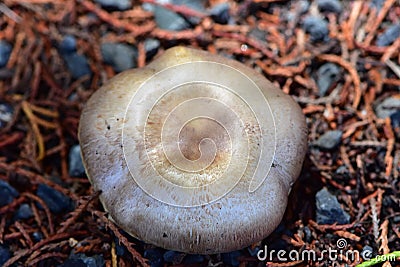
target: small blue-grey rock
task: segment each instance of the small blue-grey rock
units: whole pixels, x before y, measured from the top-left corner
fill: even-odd
[[[105,266],[105,261],[102,255],[86,256],[85,254],[79,253],[77,254],[71,254],[69,258],[71,260],[80,261],[78,260],[82,261],[85,267],[101,267]]]
[[[0,40],[0,68],[5,67],[7,63],[11,54],[12,50],[12,46],[7,42],[3,40]]]
[[[67,67],[71,75],[74,79],[78,79],[83,76],[87,75],[91,75],[92,73],[88,63],[87,59],[84,55],[78,54],[74,52],[75,53],[72,53],[62,54],[62,56],[67,65]]]
[[[325,189],[321,189],[316,195],[316,220],[318,224],[332,224],[336,223],[341,224],[348,224],[350,220],[350,216],[343,210],[336,197],[329,192]]]
[[[72,199],[60,192],[50,187],[45,184],[39,184],[39,185],[36,192],[37,196],[41,198],[46,204],[49,208],[51,212],[55,213],[59,213],[65,211],[69,211],[73,209],[73,204]]]
[[[81,154],[80,146],[79,145],[75,145],[71,147],[69,154],[69,175],[72,177],[80,177],[85,175],[85,170],[82,159]]]
[[[14,111],[12,106],[6,103],[1,103],[0,101],[0,128],[2,128],[6,127],[8,123],[12,120],[13,114]]]
[[[77,41],[75,37],[71,35],[66,35],[63,39],[59,45],[59,50],[61,54],[65,54],[72,53],[76,52]]]
[[[40,232],[34,232],[32,235],[33,239],[35,242],[39,242],[39,241],[43,240],[44,237],[42,233]]]
[[[68,259],[62,264],[58,266],[61,267],[87,267],[87,266],[82,260],[78,259]]]
[[[388,97],[378,104],[376,105],[374,109],[377,116],[378,117],[383,119],[389,117],[393,114],[400,110],[400,98],[398,97]]]
[[[306,242],[310,243],[312,240],[312,233],[309,227],[307,226],[306,225],[303,229],[304,235]]]
[[[387,46],[392,44],[396,39],[400,37],[400,23],[397,23],[389,27],[382,33],[378,35],[376,43],[377,46]]]
[[[174,251],[169,250],[164,253],[163,258],[165,262],[172,263],[175,265],[180,264],[185,256],[185,253]]]
[[[199,254],[188,254],[184,259],[183,263],[185,264],[183,265],[189,265],[196,264],[204,262],[204,256]]]
[[[190,28],[190,24],[180,15],[172,11],[160,6],[155,6],[154,9],[154,15],[155,21],[158,27],[162,29],[173,31],[178,31]]]
[[[146,57],[147,59],[151,59],[154,55],[156,55],[160,46],[160,41],[157,39],[149,38],[144,41],[144,46],[146,53]]]
[[[101,51],[104,62],[111,65],[116,72],[122,72],[122,71],[136,67],[137,57],[137,49],[133,46],[121,43],[103,43],[101,46]]]
[[[317,139],[313,144],[320,148],[330,150],[335,148],[340,144],[343,133],[342,131],[338,130],[332,130],[326,132]]]
[[[311,42],[325,42],[329,40],[329,32],[328,23],[323,19],[319,17],[313,16],[309,16],[304,19],[303,24],[303,28],[306,32],[310,34],[310,38]]]
[[[8,182],[1,180],[0,181],[0,207],[11,203],[15,198],[19,196],[19,194],[15,188],[11,186]]]
[[[318,0],[317,3],[319,10],[323,12],[329,12],[340,13],[342,10],[342,5],[340,1],[336,0]]]
[[[174,5],[180,6],[182,5],[187,7],[195,11],[206,13],[205,7],[206,1],[204,0],[171,0]],[[197,25],[201,20],[201,18],[193,16],[185,16],[186,19],[193,25]]]
[[[107,8],[114,9],[122,11],[129,9],[132,7],[132,1],[130,0],[96,0],[94,1],[102,6],[102,7]]]
[[[145,249],[143,256],[148,259],[151,267],[163,267],[164,264],[163,259],[163,255],[160,249],[156,248]]]
[[[255,246],[253,249],[250,245],[247,249],[250,255],[250,256],[255,257],[260,250],[260,247],[259,246]]]
[[[390,115],[391,124],[395,133],[396,137],[400,139],[400,110]]]
[[[317,83],[319,91],[319,95],[321,96],[325,96],[329,89],[331,88],[332,84],[338,80],[340,72],[341,69],[335,64],[331,63],[325,63],[318,69],[316,74],[317,76]]]
[[[378,12],[379,10],[380,12],[380,8],[381,9],[383,5],[386,0],[373,0],[370,2],[370,6],[373,8],[376,8]]]
[[[239,262],[238,258],[242,255],[240,251],[231,251],[233,252],[226,253],[222,253],[221,256],[223,263],[228,264],[234,267],[235,267],[239,266],[240,262]]]
[[[11,254],[9,248],[2,244],[0,244],[0,266],[4,266],[2,265],[11,258]]]
[[[228,23],[230,19],[230,7],[229,3],[226,2],[215,5],[210,11],[211,17],[216,23],[223,24],[228,24]]]
[[[33,216],[33,212],[29,204],[23,203],[18,209],[15,214],[15,220],[28,219],[32,217]]]

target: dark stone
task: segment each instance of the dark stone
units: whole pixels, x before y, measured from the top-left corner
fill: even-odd
[[[76,50],[77,42],[75,37],[71,35],[66,35],[59,45],[59,50],[61,54],[67,54],[76,52]]]
[[[87,75],[91,75],[92,73],[88,63],[87,58],[83,55],[75,53],[69,53],[65,54],[62,54],[62,56],[67,65],[67,67],[71,75],[74,79],[78,79],[83,76]]]
[[[184,262],[184,265],[198,264],[204,262],[204,256],[199,254],[188,254],[184,259],[183,264]]]
[[[19,194],[15,188],[14,188],[8,183],[6,181],[0,180],[0,207],[4,206],[11,203],[14,199],[15,198],[19,196]]]
[[[81,154],[80,146],[79,145],[75,145],[71,147],[69,154],[69,175],[73,177],[81,177],[85,175],[85,170],[82,159]]]
[[[154,16],[157,26],[162,29],[173,31],[179,31],[190,28],[190,24],[180,15],[172,11],[160,6],[154,6]]]
[[[228,3],[224,2],[216,5],[210,10],[211,17],[216,23],[223,24],[228,24],[228,23],[230,19],[230,6]]]
[[[242,255],[240,251],[231,251],[233,252],[226,253],[222,253],[221,256],[223,263],[228,264],[234,267],[239,266],[240,262],[239,262],[238,258]]]
[[[73,209],[73,204],[72,199],[60,192],[44,184],[39,184],[36,194],[39,197],[44,201],[49,208],[51,212],[56,213],[60,213],[65,211],[69,211]]]
[[[310,243],[312,240],[312,233],[309,227],[307,226],[306,225],[303,229],[304,234],[306,242]]]
[[[304,19],[303,24],[303,28],[306,32],[310,34],[310,38],[311,42],[325,42],[329,40],[329,32],[328,23],[323,19],[319,17],[311,16],[309,16]]]
[[[87,266],[82,260],[78,259],[68,259],[62,264],[58,266],[61,267],[87,267]]]
[[[332,224],[336,223],[341,224],[348,224],[350,220],[350,216],[343,210],[336,197],[328,192],[326,189],[321,189],[316,195],[316,220],[318,224]]]
[[[78,254],[71,254],[69,258],[69,259],[83,262],[84,266],[87,267],[101,267],[105,266],[105,261],[103,257],[104,256],[98,255],[91,256],[89,257],[84,254],[80,253]]]
[[[377,46],[388,46],[392,44],[396,39],[400,37],[400,22],[389,27],[382,33],[378,35],[376,43]]]
[[[2,265],[11,258],[11,254],[9,248],[2,244],[0,244],[0,266],[4,266]]]
[[[381,9],[383,5],[386,0],[373,0],[370,2],[370,6],[373,8],[376,8],[378,12],[379,10],[380,12],[380,8]]]
[[[400,98],[394,97],[388,97],[378,104],[377,104],[375,108],[375,112],[378,117],[383,119],[387,117],[389,117],[394,114],[398,111],[400,111]]]
[[[255,246],[253,249],[250,245],[247,249],[251,257],[256,257],[258,252],[260,251],[260,247],[259,246]]]
[[[338,130],[331,130],[333,131],[328,131],[326,132],[318,138],[319,139],[314,142],[314,145],[322,149],[330,150],[335,148],[340,144],[343,133],[342,131]]]
[[[320,11],[323,12],[329,12],[340,13],[342,10],[342,6],[340,1],[336,0],[318,0],[317,4]]]
[[[44,237],[42,233],[40,232],[34,232],[32,235],[34,241],[37,242],[41,241]]]
[[[103,43],[101,46],[101,51],[104,62],[111,65],[116,72],[121,72],[128,69],[134,68],[136,67],[137,57],[138,56],[136,47],[131,46],[126,44],[120,43]]]
[[[341,69],[335,64],[331,63],[327,63],[323,65],[317,70],[317,82],[316,80],[319,90],[319,95],[321,96],[325,96],[329,89],[331,88],[332,84],[338,80],[340,72]]]
[[[123,11],[131,8],[132,6],[132,1],[130,0],[95,0],[95,2],[99,4],[104,8],[115,10]]]
[[[400,110],[390,115],[391,124],[395,133],[396,137],[400,139]]]
[[[15,216],[15,220],[27,219],[32,217],[33,216],[33,212],[29,204],[23,203],[16,212]]]
[[[199,12],[206,13],[205,7],[206,1],[202,0],[194,0],[196,1],[190,0],[172,0],[172,4],[179,6],[183,5],[191,9]],[[201,20],[201,18],[193,16],[183,16],[193,25],[197,25]]]
[[[160,41],[157,39],[156,39],[149,38],[144,41],[144,46],[146,53],[146,57],[147,59],[151,59],[154,55],[156,55],[160,46]]]
[[[0,103],[0,128],[2,128],[6,127],[8,123],[12,120],[13,114],[14,111],[12,106],[6,103]]]
[[[165,262],[172,263],[175,265],[180,264],[185,256],[185,253],[168,250],[164,253],[163,258]]]
[[[7,63],[11,54],[12,50],[12,46],[7,42],[3,40],[0,40],[0,68],[5,67]]]
[[[144,252],[144,257],[148,259],[149,259],[151,267],[163,267],[163,255],[160,249],[156,248],[149,248],[151,249],[146,249]]]

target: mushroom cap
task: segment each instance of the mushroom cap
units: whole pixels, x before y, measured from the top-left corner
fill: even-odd
[[[299,175],[306,151],[307,131],[304,115],[297,103],[258,73],[238,62],[202,51],[174,46],[146,67],[126,71],[115,76],[91,96],[82,113],[79,128],[79,137],[83,159],[88,177],[95,190],[101,190],[100,200],[113,221],[132,236],[144,241],[167,249],[191,253],[212,254],[240,249],[263,239],[275,229],[282,219],[291,187]]]

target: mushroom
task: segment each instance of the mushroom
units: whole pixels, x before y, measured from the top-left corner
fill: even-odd
[[[190,253],[211,254],[241,249],[265,238],[275,229],[282,219],[291,187],[299,175],[306,150],[307,132],[304,116],[297,103],[257,72],[238,62],[202,51],[181,47],[174,47],[164,52],[160,57],[144,68],[129,70],[115,76],[92,95],[82,112],[79,128],[79,139],[87,175],[95,190],[101,190],[100,200],[113,221],[129,234],[143,241],[168,249]]]

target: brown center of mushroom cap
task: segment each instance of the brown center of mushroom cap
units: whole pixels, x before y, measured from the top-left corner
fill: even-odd
[[[154,152],[154,158],[159,159],[154,166],[163,178],[177,185],[187,187],[198,187],[212,183],[227,169],[231,161],[233,149],[240,149],[239,146],[246,146],[242,153],[246,152],[248,144],[242,142],[234,144],[233,140],[247,140],[247,136],[244,123],[230,123],[234,121],[240,120],[230,107],[223,103],[227,98],[237,106],[244,106],[232,93],[228,96],[223,88],[215,85],[200,83],[181,85],[169,94],[165,95],[161,101],[157,103],[149,116],[149,123],[146,129],[147,151]],[[157,125],[162,127],[156,130],[158,134],[153,134]],[[197,96],[192,96],[195,91]]]

